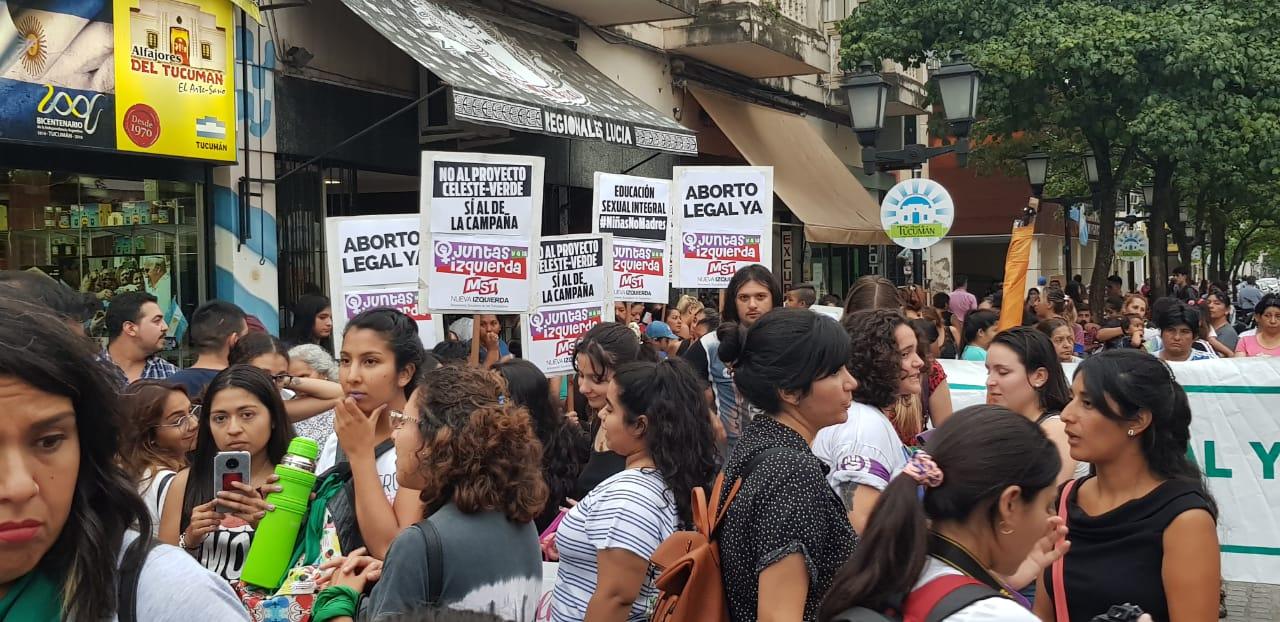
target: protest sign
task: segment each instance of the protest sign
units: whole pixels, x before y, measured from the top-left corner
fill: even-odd
[[[773,184],[773,167],[678,167],[674,169],[673,194],[679,234],[675,248],[676,286],[688,288],[724,288],[737,269],[752,264],[771,265],[772,254]]]
[[[611,233],[617,238],[641,239],[656,241],[667,241],[670,222],[670,181],[666,180],[596,172],[594,178],[593,215],[593,231],[597,233]]]
[[[341,298],[341,311],[334,314],[334,335],[341,335],[346,324],[359,313],[368,309],[382,307],[394,308],[405,313],[418,324],[419,336],[425,347],[429,349],[443,339],[442,316],[427,311],[420,291],[415,288],[403,287],[381,289],[349,290],[343,292]]]
[[[1280,429],[1273,414],[1280,410],[1280,358],[1235,358],[1169,364],[1176,378],[1185,389],[1192,412],[1190,454],[1205,475],[1212,495],[1219,505],[1218,529],[1224,580],[1280,584],[1280,531],[1275,528],[1280,520],[1280,482],[1276,477],[1280,459]],[[955,410],[986,402],[986,368],[981,362],[942,360]],[[1068,378],[1072,378],[1077,364],[1064,364]]]
[[[670,284],[666,242],[660,242],[615,238],[613,242],[613,279],[612,298],[616,301],[667,303]]]
[[[538,157],[444,152],[423,152],[421,226],[423,230],[420,272],[422,282],[431,284],[427,296],[430,309],[444,311],[515,313],[529,311],[531,284],[539,248],[544,160]]]
[[[600,323],[605,316],[606,306],[600,302],[574,305],[551,306],[538,309],[524,317],[522,328],[525,358],[535,364],[544,374],[551,375],[573,372],[573,350],[579,338],[592,328]]]
[[[547,236],[541,240],[536,292],[537,306],[589,303],[603,303],[609,296],[609,285],[611,281],[612,261],[611,235],[593,235]]]
[[[330,255],[338,258],[336,266],[342,288],[417,282],[419,277],[420,238],[419,231],[419,219],[411,216],[364,216],[328,219],[337,225],[329,231]]]
[[[818,305],[812,305],[808,308],[814,312],[830,317],[838,322],[842,320],[844,313],[844,309],[836,306]]]
[[[525,311],[529,308],[530,287],[529,244],[520,238],[435,235],[428,267],[429,308],[444,310],[501,312],[508,313]]]

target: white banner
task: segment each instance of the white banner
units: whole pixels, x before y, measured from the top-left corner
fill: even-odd
[[[1280,412],[1280,359],[1250,358],[1171,363],[1175,376],[1186,390],[1192,410],[1191,449],[1197,463],[1205,473],[1209,487],[1220,508],[1218,527],[1224,580],[1280,584],[1280,480],[1276,480],[1280,457],[1280,421],[1274,413]],[[983,363],[943,360],[955,410],[985,402],[986,371]],[[1064,365],[1069,379],[1074,372],[1075,364]]]
[[[611,233],[617,238],[642,239],[656,241],[667,241],[671,217],[670,208],[670,181],[666,180],[596,172],[594,176],[593,207],[593,231],[597,233]]]
[[[669,276],[670,264],[667,255],[667,244],[662,241],[649,241],[615,238],[613,242],[613,278],[612,299],[616,301],[667,303],[669,296],[670,280]]]
[[[751,264],[772,265],[773,175],[773,167],[674,167],[673,197],[678,223],[678,237],[673,241],[677,288],[724,288],[737,270]]]
[[[612,236],[608,234],[545,236],[541,241],[536,293],[536,306],[598,303],[604,303],[610,294],[608,285],[612,280]]]
[[[342,287],[371,286],[398,283],[416,283],[419,275],[419,259],[421,250],[418,218],[399,216],[365,216],[331,219],[338,224],[330,236],[330,255],[338,257],[337,266]]]
[[[439,311],[516,313],[528,311],[531,303],[531,266],[536,266],[541,221],[544,160],[540,157],[444,152],[423,152],[420,225],[423,234],[421,256],[429,259],[420,266],[421,281],[429,285],[429,308]]]
[[[533,363],[547,375],[570,373],[573,369],[573,349],[580,337],[601,322],[609,308],[600,303],[545,307],[529,313],[521,324],[525,358]]]

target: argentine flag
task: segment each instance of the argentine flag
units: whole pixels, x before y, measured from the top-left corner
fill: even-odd
[[[48,74],[74,40],[107,5],[107,0],[0,0],[0,77],[31,83],[43,82]]]

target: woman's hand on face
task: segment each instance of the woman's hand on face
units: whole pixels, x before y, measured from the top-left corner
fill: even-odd
[[[217,530],[225,515],[215,510],[216,500],[194,507],[188,526],[184,533],[187,546],[194,547],[202,542],[207,535]]]
[[[266,502],[258,490],[242,482],[231,482],[236,491],[218,491],[216,502],[231,510],[232,514],[255,528],[268,511],[274,510],[275,506]]]
[[[388,408],[385,404],[379,407],[371,415],[366,415],[361,411],[353,398],[348,397],[338,402],[335,408],[334,426],[340,446],[349,458],[364,457],[373,453],[377,421]]]

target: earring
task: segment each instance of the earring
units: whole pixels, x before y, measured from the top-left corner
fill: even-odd
[[[1137,434],[1136,433],[1135,429],[1130,428],[1129,430],[1128,428],[1127,434],[1129,437],[1133,437]]]
[[[1011,528],[1007,529],[1002,527],[1007,523],[1005,521],[1001,521],[1000,526],[1001,524],[1002,528],[998,531],[1003,535],[1011,535],[1015,533],[1015,529]]]

